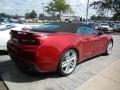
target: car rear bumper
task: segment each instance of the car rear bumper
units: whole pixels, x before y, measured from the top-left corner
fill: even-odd
[[[108,31],[108,28],[106,28],[100,27],[99,30]]]
[[[24,68],[29,70],[30,69],[34,71],[35,69],[35,71],[44,72],[52,72],[56,71],[57,67],[57,63],[58,64],[56,60],[53,59],[55,58],[42,56],[39,54],[40,48],[41,47],[35,47],[31,49],[31,47],[27,48],[23,48],[24,46],[22,47],[21,45],[19,49],[19,46],[15,46],[14,48],[14,45],[12,45],[8,42],[7,46],[8,50],[8,52],[12,60],[18,65],[24,67]]]

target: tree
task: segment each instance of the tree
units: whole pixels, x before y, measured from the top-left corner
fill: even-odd
[[[114,19],[119,20],[120,20],[120,0],[98,0],[100,1],[95,1],[89,6],[93,6],[95,10],[96,9],[99,13],[102,12],[102,13],[107,11],[109,10],[112,11],[114,15],[113,16]]]
[[[0,17],[8,18],[8,19],[12,18],[12,16],[5,13],[0,13]]]
[[[54,16],[55,16],[55,12],[54,3],[52,2],[47,6],[46,7],[46,11],[49,15]]]
[[[26,19],[30,19],[30,13],[25,13],[25,17]]]
[[[45,16],[43,14],[39,14],[39,20],[43,20]]]
[[[83,21],[85,21],[85,18],[83,18]]]
[[[89,18],[92,20],[96,20],[96,16],[94,15],[93,15]]]
[[[96,20],[94,21],[98,20],[101,21],[108,20],[108,17],[102,16],[98,14],[98,16],[93,15],[89,18],[92,20]],[[110,18],[109,17],[109,19],[110,19]]]
[[[25,13],[25,18],[28,19],[35,19],[37,17],[37,13],[33,10],[29,13]]]
[[[37,14],[33,9],[31,13],[30,11],[30,15],[31,19],[35,19],[37,16]]]
[[[82,17],[80,17],[80,21],[83,21]]]
[[[65,2],[65,0],[54,0],[51,2],[50,3],[46,8],[46,11],[53,16],[55,16],[58,12],[58,15],[61,22],[61,20],[60,15],[61,17],[62,13],[66,13],[70,11],[71,9],[70,5]]]
[[[119,20],[120,22],[120,13],[115,13],[113,17],[113,20]]]
[[[19,19],[21,17],[17,15],[16,15],[11,17],[14,19]]]

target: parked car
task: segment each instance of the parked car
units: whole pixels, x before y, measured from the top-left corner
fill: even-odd
[[[120,32],[120,23],[118,23],[113,26],[113,30],[116,31]]]
[[[95,23],[94,26],[97,31],[99,27],[99,23]]]
[[[87,24],[93,28],[95,28],[95,24],[93,23],[89,23]]]
[[[5,25],[1,25],[0,28],[0,50],[5,50],[6,52],[7,48],[7,42],[10,38],[10,34],[9,34],[11,30],[11,29],[16,30],[21,30],[26,28],[24,27],[30,27],[28,25],[16,24],[3,24]]]
[[[4,22],[4,19],[6,18],[0,17],[0,22]]]
[[[40,26],[39,26],[32,28],[29,32],[17,31],[12,30],[11,33],[11,39],[8,41],[7,46],[9,54],[11,58],[16,64],[20,70],[27,71],[49,72],[54,72],[57,70],[61,75],[65,76],[71,74],[74,70],[77,64],[86,59],[100,54],[110,54],[112,51],[113,44],[113,40],[111,36],[103,33],[92,28],[86,25],[82,25],[78,23],[50,23],[52,24],[48,24]]]
[[[108,25],[110,24],[105,23],[101,23],[98,27],[99,30],[106,31],[112,31],[114,29]]]

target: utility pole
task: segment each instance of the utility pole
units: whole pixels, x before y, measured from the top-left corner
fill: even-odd
[[[109,8],[106,13],[107,13],[107,21],[109,21],[109,15],[108,17],[109,12]]]
[[[88,19],[89,7],[89,0],[87,1],[87,5],[86,16],[86,24],[88,24]]]
[[[46,3],[42,3],[43,7],[43,22],[44,24],[45,16],[44,18],[45,12],[45,8],[44,4]]]

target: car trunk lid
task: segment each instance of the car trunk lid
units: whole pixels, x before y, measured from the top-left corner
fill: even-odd
[[[11,40],[16,43],[30,45],[39,45],[40,43],[39,39],[36,37],[40,37],[41,36],[35,33],[36,32],[24,31],[19,31],[11,30],[10,35],[11,33]]]

